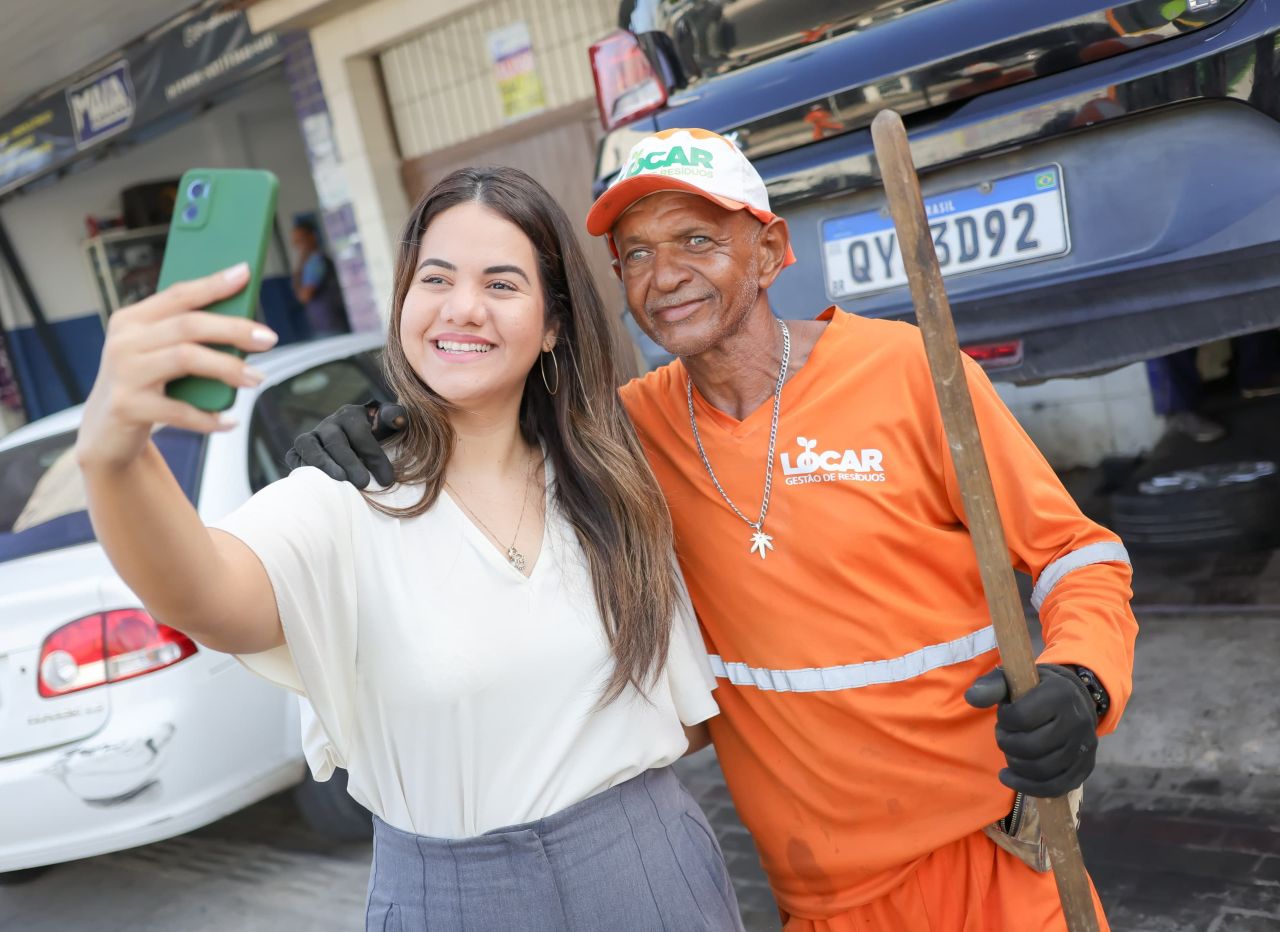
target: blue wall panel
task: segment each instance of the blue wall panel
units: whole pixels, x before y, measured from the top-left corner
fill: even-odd
[[[71,403],[34,327],[26,327],[8,331],[8,346],[11,359],[31,420],[37,419],[68,407]],[[84,316],[50,323],[50,328],[62,348],[83,395],[87,395],[96,375],[103,346],[104,334],[100,317],[96,312]]]

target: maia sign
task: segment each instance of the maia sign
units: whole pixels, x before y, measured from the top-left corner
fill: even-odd
[[[127,60],[122,59],[84,81],[70,87],[66,91],[67,104],[71,113],[77,148],[82,148],[123,130],[132,124],[136,108],[136,100]]]

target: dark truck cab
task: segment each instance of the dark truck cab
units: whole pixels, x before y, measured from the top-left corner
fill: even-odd
[[[1277,81],[1280,5],[1262,0],[1118,0],[1110,6],[1084,0],[623,0],[619,30],[591,49],[605,135],[598,155],[596,193],[613,179],[638,136],[679,125],[711,129],[734,139],[761,171],[775,211],[787,219],[798,260],[770,290],[775,311],[787,318],[811,317],[832,303],[866,316],[912,318],[900,253],[886,212],[868,127],[877,110],[890,106],[905,117],[962,344],[1000,380],[1025,381],[1098,372],[1208,341],[1280,326],[1280,92]]]

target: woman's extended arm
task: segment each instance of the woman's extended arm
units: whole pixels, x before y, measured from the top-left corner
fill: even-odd
[[[197,311],[239,291],[249,279],[247,267],[238,266],[223,273],[176,285],[112,315],[97,379],[87,401],[76,447],[76,456],[84,477],[90,515],[98,538],[119,573],[156,618],[216,650],[238,653],[255,653],[284,643],[271,581],[252,550],[231,535],[206,529],[149,437],[153,426],[161,423],[208,434],[232,426],[219,416],[165,396],[166,382],[188,374],[218,379],[232,386],[250,387],[262,378],[235,355],[210,349],[207,344],[233,345],[247,351],[269,348],[277,337],[256,322]]]

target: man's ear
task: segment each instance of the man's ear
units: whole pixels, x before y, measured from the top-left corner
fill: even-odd
[[[776,216],[764,225],[757,240],[757,247],[760,251],[759,284],[761,288],[769,288],[783,268],[789,245],[789,231],[785,220]]]
[[[622,273],[619,254],[613,236],[611,232],[605,235],[605,241],[612,257],[611,263],[611,267],[615,275],[620,281],[622,278]]]

